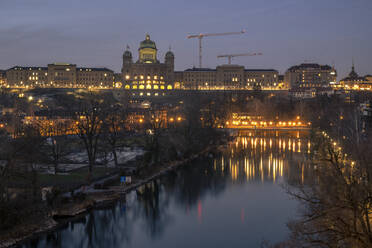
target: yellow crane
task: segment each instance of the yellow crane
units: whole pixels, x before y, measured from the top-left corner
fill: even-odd
[[[222,55],[218,55],[217,58],[223,58],[227,57],[228,59],[228,64],[232,64],[231,63],[232,58],[242,56],[255,56],[264,55],[261,53],[244,53],[240,54],[232,54]]]
[[[208,33],[206,34],[202,33],[194,35],[190,35],[186,37],[189,39],[194,38],[198,38],[199,40],[199,68],[202,68],[202,39],[205,37],[215,36],[219,36],[234,35],[241,34],[245,33],[245,30],[243,30],[239,32],[234,32],[216,33]]]

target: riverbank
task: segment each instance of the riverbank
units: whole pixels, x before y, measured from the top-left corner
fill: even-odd
[[[153,180],[171,171],[176,169],[180,166],[188,163],[198,158],[223,149],[226,142],[218,142],[217,144],[209,146],[203,150],[186,158],[168,162],[156,167],[151,173],[135,179],[132,184],[125,186],[112,186],[102,190],[90,190],[83,192],[87,196],[82,201],[69,203],[53,209],[47,216],[31,223],[25,223],[20,227],[14,229],[2,237],[0,237],[0,248],[13,247],[28,239],[32,238],[42,233],[54,231],[72,218],[82,215],[95,208],[105,206],[113,203],[120,199],[121,195],[125,194],[140,187]],[[115,175],[112,175],[106,180],[119,179],[119,174]],[[93,182],[88,188],[94,189],[94,185],[98,182]],[[55,221],[55,218],[63,218],[62,222]]]

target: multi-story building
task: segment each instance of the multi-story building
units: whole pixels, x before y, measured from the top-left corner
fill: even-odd
[[[48,87],[71,88],[87,88],[91,87],[108,88],[113,86],[114,78],[114,72],[106,68],[77,68],[75,64],[56,63],[54,64],[50,64],[46,67],[28,67],[16,66],[6,70],[5,74],[6,82],[9,87],[31,87],[29,88],[38,87]]]
[[[71,88],[75,86],[77,81],[76,65],[74,64],[60,63],[57,63],[53,64],[48,64],[48,84],[51,86],[59,87],[64,88]]]
[[[138,59],[135,63],[128,47],[123,55],[122,78],[122,84],[116,83],[126,90],[129,90],[133,95],[142,96],[149,96],[166,95],[168,90],[239,90],[260,88],[263,89],[278,89],[278,71],[271,69],[245,69],[244,66],[234,65],[225,65],[217,66],[216,69],[204,68],[194,68],[183,71],[174,71],[174,54],[170,51],[166,52],[164,63],[159,62],[157,58],[157,50],[155,42],[151,40],[149,35],[146,35],[146,39],[140,43]]]
[[[196,68],[175,72],[175,88],[178,88],[190,90],[251,90],[256,88],[265,89],[278,89],[278,71],[271,69],[245,69],[244,66],[234,65],[222,65],[215,68],[217,69],[201,68]]]
[[[77,79],[76,79],[78,88],[87,88],[91,87],[100,88],[109,88],[113,87],[114,80],[115,80],[114,76],[114,72],[112,70],[105,68],[77,68]]]
[[[149,35],[146,35],[146,39],[142,41],[138,50],[138,59],[135,63],[133,60],[132,53],[130,52],[128,46],[123,55],[122,76],[122,87],[127,90],[130,90],[133,95],[144,96],[142,95],[150,96],[165,95],[167,90],[174,90],[174,54],[170,51],[166,52],[164,63],[161,63],[157,58],[157,50],[155,42],[151,40]]]
[[[6,71],[6,76],[7,86],[12,87],[36,87],[41,86],[46,84],[48,80],[48,68],[46,67],[28,67],[16,66],[11,68]]]
[[[355,68],[353,63],[352,68],[352,69],[348,76],[344,78],[341,80],[340,81],[338,86],[345,89],[362,90],[372,90],[372,75],[360,76],[355,72]]]
[[[328,65],[310,64],[302,64],[300,65],[292,66],[286,71],[285,76],[285,80],[289,85],[290,88],[294,88],[301,87],[309,88],[328,87],[336,83],[337,73],[335,69]]]
[[[150,35],[146,35],[146,39],[139,43],[138,58],[135,63],[128,46],[123,55],[122,69],[120,74],[116,73],[106,68],[98,68],[78,67],[74,64],[56,63],[50,64],[46,67],[26,67],[16,66],[6,71],[7,84],[11,87],[48,87],[71,88],[121,88],[127,91],[132,95],[137,96],[154,96],[167,95],[168,92],[174,90],[254,90],[258,89],[269,90],[285,89],[287,88],[283,80],[279,80],[279,76],[278,71],[271,69],[247,69],[243,66],[230,64],[217,66],[215,69],[203,68],[194,68],[183,71],[174,71],[175,55],[170,51],[166,52],[163,63],[158,60],[156,43],[150,39]]]
[[[6,85],[6,71],[4,70],[0,70],[0,87],[2,87]]]

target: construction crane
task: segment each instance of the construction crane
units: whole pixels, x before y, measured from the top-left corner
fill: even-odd
[[[259,56],[264,54],[261,53],[244,53],[240,54],[234,54],[222,55],[218,55],[217,58],[222,58],[227,57],[228,59],[228,64],[231,64],[231,61],[233,57],[246,56]]]
[[[241,34],[245,33],[245,30],[243,30],[239,32],[235,32],[217,33],[211,33],[205,34],[201,33],[196,35],[190,35],[186,37],[189,39],[194,38],[198,38],[199,40],[199,68],[202,68],[202,40],[204,37],[217,36],[234,35]]]

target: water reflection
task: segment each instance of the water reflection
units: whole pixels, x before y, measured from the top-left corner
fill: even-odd
[[[53,233],[28,242],[22,247],[243,247],[258,247],[262,238],[277,241],[284,239],[287,232],[285,223],[296,208],[296,203],[288,199],[284,191],[279,185],[284,180],[289,180],[293,183],[304,183],[312,178],[311,167],[307,164],[306,155],[311,149],[306,133],[296,132],[281,133],[275,132],[242,133],[222,154],[214,158],[206,158],[188,165],[146,185],[144,192],[141,196],[133,192],[124,196],[122,200],[110,208],[93,211],[79,220],[68,223],[65,227]]]
[[[278,179],[296,180],[299,183],[305,183],[305,177],[312,179],[312,168],[307,160],[307,156],[311,151],[311,145],[306,132],[295,131],[297,132],[281,133],[280,137],[277,132],[259,132],[255,133],[249,132],[243,133],[244,136],[240,136],[236,140],[222,156],[214,160],[214,170],[224,173],[228,170],[230,177],[233,182],[254,181],[271,181],[275,183]]]

